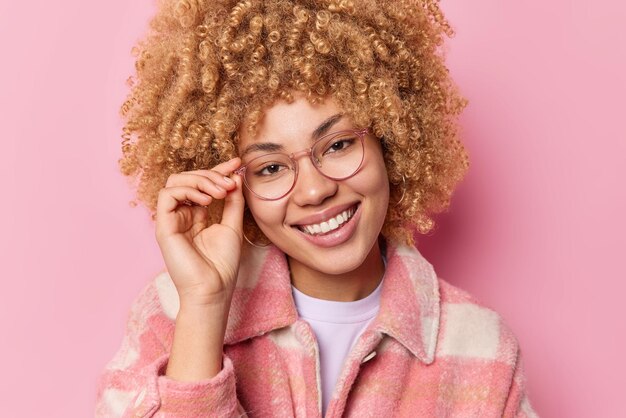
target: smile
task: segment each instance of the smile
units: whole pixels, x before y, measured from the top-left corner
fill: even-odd
[[[299,229],[306,234],[311,235],[322,235],[333,231],[338,229],[345,223],[352,218],[356,211],[358,205],[356,205],[340,213],[326,221],[316,224],[298,225],[298,229]]]

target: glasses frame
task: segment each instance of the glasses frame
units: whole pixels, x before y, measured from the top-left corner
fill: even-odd
[[[249,191],[261,200],[272,201],[278,200],[289,194],[294,188],[298,178],[299,170],[299,165],[297,159],[303,156],[307,155],[318,172],[323,176],[331,180],[338,181],[345,180],[350,178],[357,174],[362,167],[365,155],[365,149],[364,138],[369,132],[369,128],[364,129],[350,130],[351,129],[332,132],[323,136],[314,142],[309,148],[289,154],[282,153],[278,152],[265,154],[254,158],[233,172],[243,177],[244,184]],[[362,150],[362,156],[358,166],[353,173],[348,176],[337,178],[326,175],[321,170],[320,166],[313,156],[312,150],[316,145],[332,136],[338,135],[343,133],[351,133],[355,134],[359,137]],[[247,182],[245,173],[248,167],[256,160],[260,158],[265,158],[269,155],[274,155],[277,154],[287,156],[293,164],[295,173],[293,182],[289,190],[279,197],[273,198],[268,198],[260,195],[254,192]]]

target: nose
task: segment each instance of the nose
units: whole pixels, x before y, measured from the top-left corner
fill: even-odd
[[[310,158],[300,158],[298,162],[298,177],[292,191],[292,199],[298,206],[315,205],[319,205],[328,198],[336,194],[338,187],[337,182],[322,175],[313,164]]]

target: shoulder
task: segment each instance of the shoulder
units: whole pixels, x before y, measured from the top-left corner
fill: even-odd
[[[105,383],[112,385],[118,385],[120,377],[131,370],[145,366],[150,364],[169,350],[173,336],[174,322],[170,317],[174,310],[174,304],[179,304],[176,291],[167,272],[159,272],[140,292],[132,304],[127,317],[125,333],[120,346],[114,357],[107,365],[102,378],[104,382],[111,379],[118,383]],[[132,383],[132,378],[128,383]]]
[[[436,358],[451,358],[454,362],[467,360],[471,363],[478,359],[480,364],[489,361],[503,362],[512,366],[516,360],[518,349],[518,341],[499,313],[479,301],[466,291],[455,286],[438,276],[434,268],[415,247],[401,245],[391,241],[388,246],[388,271],[404,278],[412,284],[412,288],[403,287],[401,291],[414,292],[417,299],[416,312],[422,319],[417,332],[421,335],[430,335],[428,330],[433,330],[436,337],[436,345],[434,351]],[[396,281],[393,286],[399,286],[404,282]],[[396,277],[391,273],[390,278]]]
[[[179,301],[176,289],[167,271],[161,271],[141,290],[131,306],[127,324],[127,333],[133,335],[137,335],[144,339],[148,335],[155,337],[159,342],[164,343],[170,338],[174,327],[174,321],[179,309]]]
[[[178,294],[172,280],[167,271],[164,270],[156,274],[152,280],[143,288],[135,299],[131,307],[131,316],[150,317],[155,316],[163,316],[174,320],[178,312],[179,306]]]
[[[440,297],[440,327],[437,348],[437,355],[498,361],[511,365],[515,363],[519,348],[517,339],[510,328],[499,313],[479,301],[466,291],[455,286],[438,277]]]

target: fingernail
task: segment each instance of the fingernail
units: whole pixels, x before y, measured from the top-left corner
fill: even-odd
[[[223,177],[225,182],[229,184],[233,184],[233,180],[228,177],[225,176]]]

